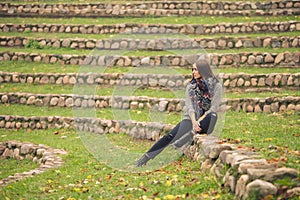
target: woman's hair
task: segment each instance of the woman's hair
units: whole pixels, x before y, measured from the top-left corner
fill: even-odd
[[[201,75],[202,76],[206,79],[210,77],[216,78],[217,79],[213,73],[211,69],[210,65],[206,60],[202,59],[201,60],[197,60],[196,63],[195,62],[198,71]]]

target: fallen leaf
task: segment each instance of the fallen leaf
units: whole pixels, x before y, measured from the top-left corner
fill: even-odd
[[[265,142],[272,141],[274,139],[272,138],[265,138],[264,140]]]

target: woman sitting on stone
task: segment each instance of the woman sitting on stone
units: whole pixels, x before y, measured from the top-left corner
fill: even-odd
[[[178,124],[169,133],[164,136],[153,145],[147,153],[146,153],[137,161],[136,166],[142,166],[146,164],[150,159],[153,159],[170,144],[174,144],[174,146],[179,147],[187,143],[192,141],[193,135],[191,132],[201,134],[208,134],[212,133],[216,123],[217,119],[217,112],[222,96],[222,86],[218,79],[216,78],[211,69],[209,63],[205,60],[199,60],[192,66],[192,79],[186,88],[186,100],[185,98],[186,111],[182,121]]]

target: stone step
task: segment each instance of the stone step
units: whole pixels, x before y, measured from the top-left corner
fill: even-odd
[[[141,88],[167,88],[171,90],[178,89],[184,89],[186,84],[192,79],[192,75],[174,74],[154,74],[150,73],[146,74],[120,73],[27,73],[5,72],[0,72],[0,83],[40,84],[73,85],[91,85],[92,88],[93,85],[110,86],[119,87],[138,86]],[[299,89],[300,83],[300,73],[283,73],[261,74],[249,74],[241,73],[235,74],[229,73],[227,74],[221,73],[217,76],[222,80],[225,92],[242,90],[243,89],[249,91],[260,91],[264,90],[269,91],[274,91],[279,88]]]
[[[127,24],[98,25],[67,24],[32,24],[28,23],[24,24],[0,24],[0,32],[32,32],[59,33],[104,34],[193,34],[200,35],[225,34],[240,34],[276,32],[281,32],[300,31],[300,21],[286,21],[284,22],[258,22],[236,23],[205,24],[137,24],[133,23]]]
[[[225,49],[248,48],[300,48],[300,36],[291,37],[287,36],[277,36],[271,37],[267,36],[251,37],[231,37],[209,38],[168,38],[162,34],[161,38],[155,39],[143,39],[125,38],[109,39],[100,39],[68,38],[63,39],[49,38],[14,37],[8,36],[0,36],[0,47],[26,47],[30,42],[34,41],[43,47],[67,48],[76,49],[83,49],[114,50],[169,50],[192,49]]]
[[[201,57],[209,57],[212,64],[220,68],[225,67],[237,67],[241,66],[258,67],[293,67],[298,68],[300,65],[300,52],[289,53],[291,52],[280,53],[248,52],[236,53],[227,53],[219,54],[198,52],[200,54],[188,55],[176,55],[154,56],[126,56],[114,55],[116,56],[107,55],[103,56],[103,52],[99,52],[100,56],[96,56],[97,52],[91,52],[95,55],[81,55],[59,54],[34,53],[18,52],[4,51],[6,52],[0,52],[0,61],[11,61],[16,60],[20,61],[24,60],[28,62],[57,63],[64,65],[100,66],[119,66],[123,67],[130,66],[136,67],[143,66],[151,67],[156,66],[174,67],[175,66],[187,68],[198,59]]]
[[[87,109],[90,108],[103,109],[107,108],[120,109],[129,109],[133,110],[142,109],[150,109],[151,111],[168,112],[183,112],[185,109],[185,102],[184,98],[161,98],[142,96],[119,96],[115,95],[111,96],[86,95],[62,94],[43,94],[21,93],[0,93],[0,104],[16,104],[38,106],[63,107],[74,108],[83,108]],[[223,99],[221,109],[226,110],[252,112],[262,112],[269,113],[289,111],[291,110],[300,111],[300,97],[287,96],[289,97],[278,97],[256,98],[245,98]]]
[[[136,138],[143,139],[157,140],[159,137],[172,129],[174,125],[170,125],[158,122],[138,122],[130,120],[112,120],[96,118],[71,117],[51,116],[20,116],[0,115],[0,128],[12,129],[29,128],[33,130],[36,129],[64,128],[75,128],[81,131],[86,131],[100,134],[111,133],[117,133],[121,132],[132,136]]]
[[[259,2],[255,3],[247,2],[216,2],[208,1],[190,2],[192,1],[182,2],[178,1],[160,2],[127,3],[119,4],[110,3],[104,4],[105,3],[75,4],[22,4],[0,3],[0,16],[11,17],[35,17],[33,16],[44,17],[110,17],[115,16],[122,17],[163,16],[198,16],[202,15],[219,16],[232,16],[236,15],[243,16],[268,16],[291,15],[299,15],[299,1],[295,0],[289,0],[287,1],[281,1]]]

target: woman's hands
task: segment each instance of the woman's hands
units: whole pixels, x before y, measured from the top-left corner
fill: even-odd
[[[190,114],[190,118],[192,123],[192,131],[194,134],[201,131],[202,130],[200,126],[199,127],[199,123],[195,118],[195,114],[193,113],[194,114]]]
[[[200,126],[199,127],[199,123],[195,120],[193,120],[192,123],[193,127],[193,131],[194,133],[199,132],[202,130]]]

